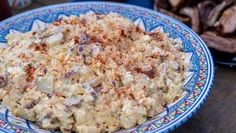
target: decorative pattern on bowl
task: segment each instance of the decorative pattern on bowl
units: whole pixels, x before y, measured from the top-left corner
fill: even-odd
[[[167,33],[173,38],[180,38],[183,42],[184,47],[183,48],[184,52],[188,53],[191,64],[187,79],[186,79],[184,87],[185,91],[180,99],[174,103],[167,106],[166,110],[162,113],[150,119],[143,124],[128,130],[122,130],[121,132],[141,133],[146,131],[153,132],[170,132],[182,124],[194,114],[198,110],[205,100],[210,91],[212,85],[214,74],[214,68],[211,55],[208,49],[204,43],[195,33],[182,23],[172,18],[158,12],[143,8],[124,4],[97,2],[83,2],[79,3],[69,3],[45,7],[30,11],[24,13],[10,18],[0,23],[0,47],[6,47],[6,41],[5,36],[12,32],[22,32],[33,31],[45,28],[46,24],[66,16],[83,14],[88,13],[98,13],[105,14],[111,12],[116,12],[132,20],[137,25],[147,31],[157,30],[162,30]],[[54,132],[40,129],[39,127],[28,121],[14,116],[4,107],[0,104],[0,131],[7,133],[17,132],[18,133],[29,133],[27,132],[41,133]]]

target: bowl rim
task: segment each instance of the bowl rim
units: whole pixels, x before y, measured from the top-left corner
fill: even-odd
[[[153,132],[168,132],[172,131],[184,123],[194,115],[206,100],[211,90],[213,85],[214,77],[215,70],[212,56],[208,48],[203,40],[193,31],[187,26],[178,20],[172,17],[154,10],[134,5],[127,4],[123,3],[113,2],[108,2],[94,1],[92,2],[73,2],[58,4],[51,5],[43,7],[38,8],[21,13],[6,19],[0,22],[0,27],[9,23],[17,19],[32,13],[51,8],[56,8],[61,6],[82,5],[91,4],[102,5],[100,4],[110,5],[115,6],[113,5],[121,6],[126,8],[129,7],[133,7],[137,9],[149,12],[153,14],[159,15],[159,16],[167,19],[181,26],[182,27],[192,35],[199,43],[201,47],[202,47],[208,63],[208,75],[206,81],[206,83],[203,89],[204,89],[201,95],[199,95],[199,99],[192,104],[190,109],[186,110],[182,116],[177,119],[176,119],[164,126],[159,129],[154,130]]]

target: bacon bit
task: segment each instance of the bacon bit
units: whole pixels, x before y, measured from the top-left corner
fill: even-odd
[[[36,46],[35,49],[35,51],[40,51],[41,47],[40,49],[40,46]]]
[[[126,96],[125,95],[124,93],[123,93],[118,93],[118,98],[121,99]]]
[[[153,54],[149,57],[153,58],[157,58],[160,57],[160,52],[157,52]]]
[[[101,39],[100,39],[95,36],[91,36],[91,41],[90,39],[91,43],[97,43],[95,42],[99,43],[102,43]]]
[[[117,41],[118,42],[116,43],[121,42],[121,38],[118,38]],[[116,45],[117,45],[118,44],[116,44]]]
[[[131,99],[135,99],[135,97],[132,92],[129,91],[128,88],[124,88],[120,90],[116,90],[117,94],[119,99],[126,98],[124,97]]]
[[[154,40],[159,41],[163,41],[163,36],[158,32],[152,32],[147,34],[150,35],[152,37],[153,37]]]
[[[181,97],[178,96],[177,95],[174,99],[175,102],[177,100]]]
[[[61,25],[61,21],[57,21],[53,22],[53,25],[57,26]]]
[[[87,22],[85,21],[87,20],[83,19],[79,22],[81,22],[81,25],[85,27]]]
[[[66,29],[66,32],[70,32],[70,29]]]
[[[47,46],[44,42],[42,45],[42,46],[43,49],[41,49],[46,51]]]
[[[36,33],[37,32],[32,32],[32,35],[35,35]]]
[[[19,58],[21,58],[23,60],[29,60],[29,59],[28,55],[27,57],[25,53],[21,53],[19,56]]]
[[[150,78],[153,79],[156,75],[155,69],[153,67],[152,69],[147,71],[143,71],[142,69],[138,68],[134,68],[135,71],[139,73],[142,73],[146,75]]]
[[[107,39],[107,34],[105,34],[101,37],[104,39]]]
[[[80,38],[77,36],[75,36],[74,39],[75,44],[79,44],[80,42]]]
[[[20,93],[25,93],[23,92],[27,91],[28,86],[26,86],[18,91],[22,92]]]
[[[131,93],[129,93],[129,96],[132,98],[130,99],[135,99],[134,95]]]
[[[122,28],[120,33],[121,37],[126,37],[126,36],[125,32]]]
[[[147,91],[148,91],[148,88],[144,85],[142,89],[142,90]]]
[[[142,31],[142,29],[140,27],[136,26],[135,28],[135,32],[141,33]]]
[[[47,72],[47,68],[44,69],[44,74],[48,73]]]
[[[63,21],[67,24],[68,24],[70,23],[66,20]]]
[[[107,60],[107,58],[103,56],[99,55],[98,54],[95,58],[95,60],[99,60],[101,64],[106,64]]]
[[[33,81],[34,80],[34,76],[33,75],[36,69],[36,67],[35,69],[32,65],[28,64],[28,66],[26,66],[25,70],[27,75],[26,76],[26,81],[29,82]]]
[[[47,46],[44,42],[43,44],[35,46],[35,50],[34,48],[35,51],[40,51],[42,53],[47,53]]]
[[[125,90],[123,89],[119,91],[118,91],[117,95],[118,93],[118,98],[120,98],[120,99],[124,97],[125,97]]]
[[[34,77],[32,76],[27,76],[26,81],[28,82],[32,82],[34,79]]]

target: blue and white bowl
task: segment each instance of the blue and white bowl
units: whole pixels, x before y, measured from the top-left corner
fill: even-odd
[[[210,91],[212,85],[214,74],[214,68],[211,55],[207,47],[200,37],[185,25],[171,17],[165,15],[155,11],[135,6],[115,3],[93,2],[85,2],[81,3],[69,3],[50,6],[26,12],[10,18],[0,23],[0,47],[6,47],[6,35],[12,32],[27,32],[45,28],[45,25],[59,19],[64,16],[85,14],[86,13],[98,13],[105,14],[111,12],[116,12],[132,20],[143,29],[147,31],[151,31],[156,29],[163,30],[173,38],[180,38],[183,42],[184,47],[182,51],[188,53],[191,64],[187,79],[186,79],[184,87],[185,91],[183,95],[179,100],[172,104],[167,106],[166,110],[160,114],[150,119],[145,123],[129,130],[122,130],[122,132],[140,133],[143,132],[170,132],[182,124],[192,116],[200,107],[206,99]],[[54,132],[44,130],[28,121],[14,116],[4,107],[0,105],[0,131],[6,133],[10,133],[14,132],[21,133],[31,132],[36,133]]]

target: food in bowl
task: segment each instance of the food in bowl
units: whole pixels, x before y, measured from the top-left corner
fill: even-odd
[[[189,62],[186,54],[181,50],[182,42],[179,38],[173,39],[161,31],[148,32],[144,31],[129,20],[118,14],[114,13],[110,13],[106,15],[98,14],[89,14],[67,17],[47,25],[46,29],[42,29],[38,31],[23,33],[12,33],[7,36],[8,43],[8,47],[1,49],[0,56],[0,97],[2,104],[8,108],[13,114],[27,119],[36,123],[44,129],[52,129],[59,130],[64,133],[73,131],[81,133],[86,132],[114,132],[123,128],[127,129],[143,123],[149,118],[161,113],[168,104],[172,103],[181,97],[183,90],[183,86],[186,74],[188,70]]]

